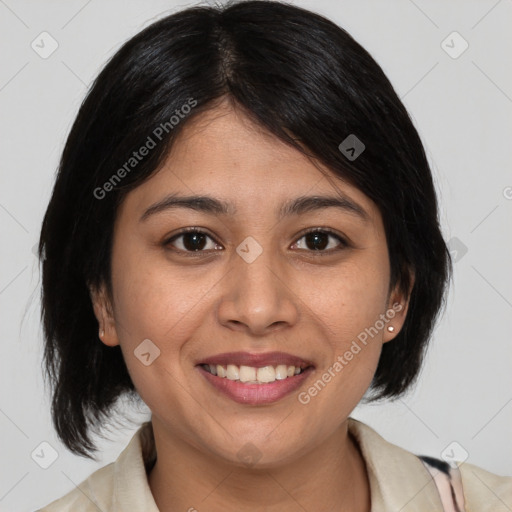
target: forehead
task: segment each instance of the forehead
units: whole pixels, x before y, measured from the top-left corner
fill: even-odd
[[[250,205],[251,212],[256,215],[264,210],[268,212],[270,203],[277,204],[299,196],[314,195],[345,196],[360,204],[371,215],[378,214],[372,201],[357,188],[349,184],[319,162],[308,157],[295,148],[291,147],[250,119],[240,109],[234,109],[226,103],[221,103],[218,107],[202,113],[187,123],[174,142],[171,150],[159,171],[127,196],[126,202],[137,210],[147,208],[148,204],[172,192],[187,196],[206,195],[227,200],[234,205],[233,211],[244,212],[244,204]]]
[[[187,177],[193,178],[198,174],[212,178],[225,177],[233,178],[243,176],[245,182],[268,180],[275,183],[283,174],[298,175],[304,180],[316,182],[322,177],[321,173],[304,154],[285,143],[246,116],[241,110],[223,103],[219,106],[203,113],[186,125],[174,143],[173,147],[163,167],[186,172]]]

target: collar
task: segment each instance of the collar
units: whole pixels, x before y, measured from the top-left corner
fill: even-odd
[[[149,420],[148,422],[143,423],[114,463],[114,487],[112,508],[113,512],[125,512],[129,509],[133,512],[159,512],[147,480],[148,471],[156,459],[156,452],[152,424]]]
[[[371,512],[385,512],[392,510],[406,512],[443,511],[442,505],[435,484],[428,471],[416,455],[388,442],[369,426],[353,418],[348,418],[348,432],[355,438],[365,461],[369,480],[372,506]]]

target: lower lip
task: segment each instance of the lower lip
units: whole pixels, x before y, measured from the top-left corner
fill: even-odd
[[[200,365],[196,367],[211,385],[234,401],[242,404],[253,405],[259,405],[272,403],[277,401],[299,388],[304,381],[310,374],[313,370],[313,367],[307,368],[300,374],[285,379],[263,384],[246,384],[225,378],[215,376],[207,371]]]

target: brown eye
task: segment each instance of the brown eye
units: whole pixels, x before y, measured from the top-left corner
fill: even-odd
[[[317,228],[304,234],[299,240],[304,239],[304,248],[310,251],[329,252],[338,250],[348,246],[347,242],[341,237],[330,230],[320,229]],[[299,243],[298,241],[295,245]]]
[[[164,242],[164,246],[174,246],[178,252],[193,253],[197,253],[221,249],[220,245],[216,243],[214,239],[206,233],[196,228],[188,228],[170,238]],[[311,252],[324,253],[331,253],[349,246],[349,244],[339,235],[327,229],[323,229],[315,228],[305,233],[295,244],[297,247],[303,239],[302,247],[297,248]]]
[[[164,242],[164,246],[173,245],[180,251],[185,252],[202,252],[208,250],[214,250],[219,247],[211,237],[206,233],[195,228],[190,228],[181,232]],[[208,244],[208,240],[212,240],[210,244]]]

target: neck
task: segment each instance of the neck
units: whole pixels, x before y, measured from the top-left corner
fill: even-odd
[[[307,510],[370,512],[370,490],[364,460],[355,441],[348,432],[346,422],[330,437],[312,450],[291,462],[265,469],[254,468],[241,468],[222,459],[197,449],[182,439],[170,435],[168,431],[155,427],[155,419],[153,416],[157,460],[148,477],[148,482],[158,508],[161,512],[169,512],[177,510],[207,512],[231,510],[246,512],[263,509],[269,512]]]

